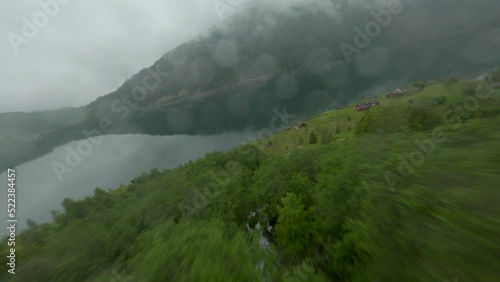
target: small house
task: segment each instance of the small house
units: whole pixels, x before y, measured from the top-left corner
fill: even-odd
[[[387,97],[388,98],[397,98],[401,96],[401,94],[396,92],[392,92],[388,94]]]
[[[371,104],[369,103],[366,103],[362,104],[358,104],[355,106],[355,110],[357,111],[361,111],[368,110],[371,106]]]

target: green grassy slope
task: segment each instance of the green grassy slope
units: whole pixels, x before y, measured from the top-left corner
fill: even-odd
[[[197,161],[163,172],[155,170],[136,178],[128,185],[109,192],[96,189],[95,195],[80,201],[65,200],[63,213],[55,215],[54,223],[34,227],[19,237],[17,275],[9,278],[3,268],[0,278],[15,281],[183,281],[446,281],[495,281],[499,276],[500,197],[498,165],[500,161],[500,90],[473,92],[479,82],[431,84],[414,95],[388,100],[383,93],[378,96],[381,106],[366,112],[355,112],[353,106],[326,112],[307,121],[306,128],[285,130],[270,137],[235,149],[227,153],[212,153]],[[271,242],[268,250],[260,245],[259,231],[247,232],[258,222],[265,227],[268,223],[274,227],[263,233]],[[310,144],[311,131],[317,135],[318,143]],[[2,243],[1,257],[7,256],[6,244]]]

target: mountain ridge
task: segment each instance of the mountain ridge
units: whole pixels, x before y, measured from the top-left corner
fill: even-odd
[[[141,133],[157,135],[180,134],[211,134],[250,127],[256,129],[265,126],[272,114],[272,108],[281,108],[286,104],[293,113],[305,115],[331,107],[344,105],[360,96],[399,85],[409,85],[412,81],[433,77],[455,76],[459,78],[476,75],[497,66],[500,58],[492,57],[492,61],[485,63],[469,62],[474,54],[484,54],[487,46],[471,44],[470,37],[485,31],[498,32],[499,21],[494,16],[494,2],[485,0],[475,3],[442,1],[438,4],[428,1],[413,1],[389,24],[352,63],[348,64],[339,46],[340,42],[350,42],[355,34],[351,27],[363,25],[363,19],[371,17],[370,10],[379,6],[360,7],[344,3],[341,20],[318,8],[299,5],[283,12],[256,6],[248,8],[246,13],[239,13],[202,36],[181,44],[164,55],[151,66],[143,69],[128,79],[114,91],[97,99],[86,106],[73,108],[73,113],[53,111],[15,116],[5,113],[0,129],[8,136],[0,138],[0,143],[13,153],[0,154],[0,163],[14,166],[39,154],[33,148],[46,152],[59,144],[85,138],[81,131],[98,129],[103,120],[112,122],[116,127],[113,133]],[[412,30],[404,29],[416,18],[429,14],[428,7],[441,11],[446,10],[450,17],[437,18],[436,31],[430,32],[430,23],[416,22]],[[464,6],[475,7],[483,12],[487,10],[477,22],[472,21],[478,13],[466,16],[475,25],[472,31],[457,14]],[[268,83],[252,85],[252,79],[269,76]],[[145,93],[133,89],[145,88],[144,80],[149,74],[148,88]],[[310,98],[314,90],[323,92]],[[476,53],[462,54],[468,48]],[[43,136],[44,140],[35,140],[35,136]],[[208,92],[214,95],[196,96]],[[457,28],[446,28],[446,23]],[[241,80],[250,82],[242,85]],[[131,101],[134,94],[138,98]]]

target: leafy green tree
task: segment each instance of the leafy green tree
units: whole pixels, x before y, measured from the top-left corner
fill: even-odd
[[[429,130],[441,124],[442,122],[442,118],[438,111],[434,111],[434,101],[421,101],[420,103],[413,106],[410,111],[408,117],[408,122],[411,128],[417,131],[422,131]]]
[[[281,200],[291,188],[290,182],[295,174],[299,171],[298,167],[292,163],[290,159],[283,156],[277,156],[266,161],[254,176],[251,190],[257,201],[263,206],[261,213],[262,217],[266,216],[271,222],[275,221],[278,216],[277,206],[281,205]]]
[[[287,193],[283,200],[282,199],[283,207],[279,207],[279,215],[278,222],[276,226],[276,230],[278,246],[283,254],[290,259],[296,260],[307,255],[310,246],[315,233],[314,226],[308,213],[304,208],[301,198],[296,196],[295,193]]]

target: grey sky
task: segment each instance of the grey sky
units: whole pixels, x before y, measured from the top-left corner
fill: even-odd
[[[19,1],[3,1],[0,13],[0,54],[0,112],[42,110],[83,105],[114,90],[130,77],[141,69],[151,65],[167,51],[184,42],[202,33],[220,20],[212,5],[212,0],[151,0],[143,1],[121,0],[104,1],[96,0],[68,0],[48,21],[28,43],[19,45],[19,53],[15,53],[8,36],[10,31],[22,36],[23,17],[32,21],[34,14],[41,10],[37,0],[21,0]],[[51,0],[40,0],[46,2]]]
[[[231,3],[241,9],[246,3],[261,2],[275,8],[283,8],[294,3],[310,4],[310,0],[149,0],[142,1],[123,0],[19,0],[15,1],[3,1],[0,18],[0,112],[47,110],[64,107],[82,106],[116,89],[126,80],[143,68],[150,66],[166,52],[187,41],[203,33],[210,27],[221,22],[214,5],[215,1]],[[9,34],[14,33],[22,37],[23,17],[33,22],[33,16],[42,10],[38,2],[70,2],[66,4],[59,4],[59,10],[48,18],[47,24],[39,29],[35,36],[26,43],[19,44],[17,55],[10,42]],[[350,3],[356,5],[366,5],[371,2],[383,5],[390,0],[338,0],[334,3]],[[332,0],[314,0],[314,4],[321,4],[321,10],[336,11],[336,6],[332,4]],[[494,3],[499,0],[477,0],[478,3]],[[456,1],[449,0],[443,1],[450,5]],[[466,1],[458,1],[463,5]],[[469,14],[464,12],[464,18]]]
[[[227,1],[225,0],[151,0],[142,1],[124,0],[101,1],[97,0],[20,0],[18,1],[4,1],[0,15],[0,55],[0,112],[25,111],[35,111],[85,105],[97,98],[114,90],[142,68],[150,66],[166,52],[206,31],[210,27],[222,21],[213,4]],[[43,10],[39,3],[55,2],[59,8],[53,16],[49,15],[46,25],[39,28],[33,37],[15,47],[12,46],[10,32],[23,37],[23,17],[34,23],[34,16]],[[267,5],[281,8],[304,0],[275,0]],[[231,0],[229,2],[240,8],[254,0]],[[320,0],[315,2],[328,4],[331,0]]]

